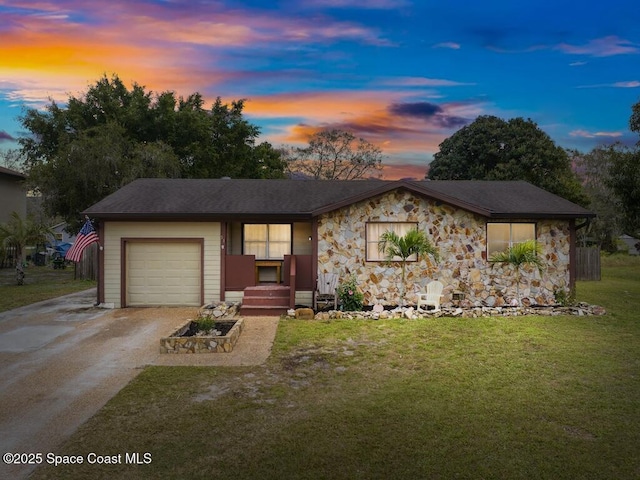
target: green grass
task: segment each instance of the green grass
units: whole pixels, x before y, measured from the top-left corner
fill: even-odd
[[[72,265],[64,269],[54,269],[50,266],[30,266],[25,269],[24,285],[16,285],[15,269],[11,268],[0,269],[0,312],[37,302],[87,289],[96,286],[96,281],[74,280],[74,269]]]
[[[271,357],[266,366],[235,368],[148,367],[57,450],[57,454],[116,454],[128,452],[151,452],[153,461],[147,465],[88,465],[40,468],[33,478],[305,479],[640,479],[640,321],[640,259],[604,258],[603,281],[578,284],[577,299],[606,306],[609,315],[601,317],[538,317],[459,319],[452,318],[378,321],[281,321]]]

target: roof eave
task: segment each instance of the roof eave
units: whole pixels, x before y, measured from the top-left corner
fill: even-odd
[[[292,214],[288,213],[267,213],[263,214],[251,213],[189,213],[185,212],[169,213],[161,212],[157,213],[139,212],[99,212],[83,211],[81,215],[87,215],[93,218],[109,221],[156,221],[160,220],[171,221],[228,221],[232,220],[253,221],[262,221],[266,220],[287,222],[296,221],[311,220],[311,215],[303,213]]]
[[[333,203],[314,210],[310,213],[314,217],[355,203],[361,201],[398,189],[405,189],[412,192],[435,199],[462,209],[485,216],[490,216],[491,212],[489,210],[481,208],[476,205],[461,201],[455,198],[435,192],[413,182],[401,180],[401,181],[388,182],[374,189],[346,198],[339,202]]]
[[[548,213],[550,212],[507,212],[509,213],[501,212],[494,212],[488,216],[489,218],[504,219],[516,219],[520,218],[533,219],[567,219],[590,218],[596,217],[596,214],[589,212],[580,213],[558,212]]]

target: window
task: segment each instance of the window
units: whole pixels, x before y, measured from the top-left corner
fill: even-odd
[[[417,229],[417,223],[413,222],[406,222],[402,223],[398,222],[371,222],[366,224],[366,261],[385,261],[385,253],[379,251],[379,241],[382,235],[387,231],[393,231],[399,236],[403,236],[409,231],[413,229]],[[409,261],[416,261],[417,259],[415,255],[408,258]]]
[[[531,223],[487,223],[487,251],[489,256],[495,253],[504,251],[516,244],[529,240],[533,240],[536,238],[535,233],[535,224]]]
[[[291,224],[244,224],[244,255],[255,255],[256,259],[282,259],[287,255],[291,253]]]

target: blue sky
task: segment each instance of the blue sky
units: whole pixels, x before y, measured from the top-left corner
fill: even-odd
[[[422,177],[440,142],[480,115],[532,118],[560,146],[587,151],[599,144],[620,141],[632,145],[638,138],[627,129],[632,105],[640,100],[640,5],[630,0],[571,2],[562,0],[530,2],[494,1],[332,0],[236,1],[171,1],[112,0],[108,2],[0,0],[0,148],[15,148],[13,140],[22,134],[17,118],[24,107],[43,107],[50,97],[63,104],[69,94],[79,95],[104,74],[117,74],[129,87],[134,81],[155,92],[171,90],[181,96],[200,91],[210,105],[217,95],[225,101],[246,98],[245,115],[262,129],[261,141],[269,141],[274,145],[305,145],[308,135],[321,128],[334,127],[346,129],[383,148],[386,178]]]

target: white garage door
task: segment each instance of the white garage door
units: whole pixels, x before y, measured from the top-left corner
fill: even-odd
[[[193,242],[128,242],[126,256],[127,260],[126,299],[127,306],[201,306],[201,244]]]

